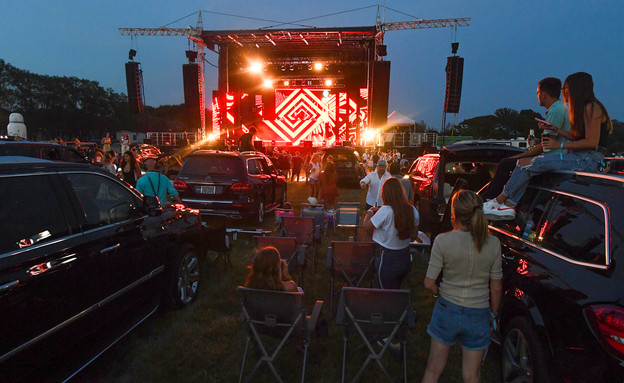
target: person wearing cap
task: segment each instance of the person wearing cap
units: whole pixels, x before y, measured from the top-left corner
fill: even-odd
[[[366,175],[360,182],[360,188],[365,189],[368,185],[368,190],[366,200],[366,205],[365,210],[369,210],[372,206],[382,206],[381,187],[385,180],[391,177],[390,173],[386,172],[387,162],[381,158],[377,163],[376,169],[377,170]]]
[[[163,205],[167,200],[167,195],[169,195],[174,202],[182,203],[179,194],[168,177],[156,171],[156,160],[153,158],[147,158],[145,164],[147,171],[143,177],[139,178],[136,184],[136,189],[144,195],[152,196],[156,196]]]
[[[389,166],[391,176],[398,179],[403,187],[405,191],[407,199],[410,204],[413,204],[413,191],[411,183],[408,179],[404,178],[401,172],[401,167],[398,162],[394,162]]]

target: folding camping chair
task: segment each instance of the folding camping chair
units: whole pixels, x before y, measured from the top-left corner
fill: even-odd
[[[303,287],[303,269],[305,265],[305,252],[308,246],[304,245],[297,247],[297,239],[294,237],[269,237],[255,236],[256,244],[257,248],[263,248],[269,246],[275,247],[280,253],[282,259],[286,260],[288,266],[288,270],[291,275],[296,275],[297,286]]]
[[[377,363],[390,383],[394,381],[382,362],[382,358],[389,347],[392,339],[397,339],[402,343],[403,379],[407,383],[406,349],[407,337],[407,328],[415,328],[416,318],[412,307],[410,294],[410,290],[372,289],[345,287],[342,290],[336,323],[345,327],[344,336],[342,375],[341,382],[345,381],[346,360],[347,352],[352,353],[364,347],[368,350],[369,354],[351,382],[357,381],[362,374],[369,362],[373,360]],[[348,345],[349,334],[356,332],[362,338],[363,344],[348,352]],[[379,352],[375,351],[381,346],[375,345],[376,341],[386,338]]]
[[[360,226],[360,202],[338,202],[336,212],[336,218],[335,222],[334,227],[343,228],[354,228],[354,233],[353,238],[357,241],[357,230]]]
[[[314,205],[305,203],[301,203],[301,217],[312,217],[314,220],[314,224],[319,227],[319,230],[322,230],[325,234],[327,229],[326,222],[325,209],[323,205]]]
[[[264,361],[276,379],[280,382],[283,382],[274,366],[273,362],[280,351],[289,339],[298,339],[303,340],[304,348],[303,364],[301,378],[301,382],[304,382],[308,347],[319,318],[323,303],[322,301],[316,301],[311,316],[306,316],[304,305],[304,292],[287,292],[252,289],[239,286],[237,290],[241,300],[242,314],[238,320],[248,326],[248,333],[239,379],[239,383],[243,381],[249,343],[253,339],[258,347],[261,355],[251,371],[245,381],[249,382]],[[260,336],[262,334],[279,340],[275,348],[268,348]]]
[[[277,207],[274,211],[275,211],[275,219],[278,229],[281,229],[282,225],[282,221],[281,217],[284,216],[295,216],[295,213],[293,209],[289,209]]]
[[[329,298],[330,302],[330,315],[333,315],[333,296],[339,292],[334,290],[334,286],[336,277],[341,278],[346,282],[349,287],[360,287],[367,278],[371,281],[371,287],[374,280],[375,269],[374,264],[375,260],[376,244],[372,242],[332,241],[331,245],[328,249],[326,255],[326,268],[330,270]]]
[[[233,266],[230,259],[231,249],[228,236],[224,227],[213,229],[202,225],[202,241],[207,251],[211,251],[217,254],[213,257],[207,256],[209,264],[218,268],[219,263],[222,263],[225,271]]]
[[[308,246],[312,245],[313,250],[312,259],[312,269],[315,273],[316,255],[316,251],[317,243],[320,239],[320,228],[314,224],[314,219],[311,217],[297,217],[283,216],[282,236],[289,237],[293,237],[297,238],[297,245],[300,246],[304,245]]]

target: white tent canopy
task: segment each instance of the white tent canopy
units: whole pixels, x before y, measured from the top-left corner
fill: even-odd
[[[415,124],[415,120],[412,119],[396,111],[394,111],[388,116],[387,123],[388,128],[389,127],[404,126],[412,126]]]

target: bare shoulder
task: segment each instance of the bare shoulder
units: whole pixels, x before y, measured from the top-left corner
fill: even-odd
[[[295,282],[291,280],[292,281],[284,281],[283,284],[284,290],[287,292],[297,292],[298,290],[297,286]]]

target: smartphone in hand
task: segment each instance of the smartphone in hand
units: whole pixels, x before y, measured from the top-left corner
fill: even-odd
[[[541,123],[552,126],[552,123],[548,122],[548,121],[537,118],[534,119],[539,123]]]

